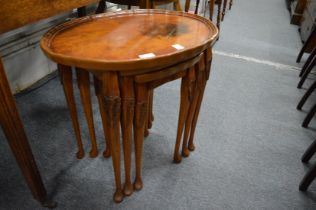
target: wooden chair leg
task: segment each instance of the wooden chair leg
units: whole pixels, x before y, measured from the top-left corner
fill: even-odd
[[[40,202],[44,207],[52,208],[56,207],[56,203],[48,200],[46,190],[39,172],[29,144],[27,138],[24,128],[23,124],[19,115],[16,105],[15,100],[11,92],[10,88],[4,69],[1,58],[0,59],[0,124],[7,139],[11,150],[12,151],[20,169],[25,180],[34,198]]]
[[[132,135],[134,112],[135,101],[134,90],[133,78],[123,77],[121,83],[121,91],[122,105],[121,122],[123,141],[124,160],[125,172],[125,176],[124,195],[128,196],[132,194],[133,190],[133,186],[131,182],[131,153]]]
[[[313,38],[316,34],[316,27],[315,27],[306,41],[300,51],[297,58],[296,62],[298,63],[300,62],[303,55],[306,49],[312,41]]]
[[[183,130],[187,116],[192,95],[192,87],[193,85],[191,81],[195,80],[194,76],[195,78],[194,68],[190,68],[187,73],[186,76],[182,78],[181,85],[181,95],[180,106],[178,123],[177,134],[174,152],[174,163],[180,163],[182,158],[180,154],[179,153],[179,147],[180,147]]]
[[[230,0],[229,9],[230,11],[233,3],[233,0]]]
[[[309,112],[305,118],[302,124],[302,127],[307,128],[311,120],[314,116],[316,112],[316,103]]]
[[[91,147],[90,156],[92,158],[97,157],[98,153],[95,131],[93,119],[92,105],[91,101],[90,86],[89,72],[84,70],[84,69],[77,68],[76,71],[77,75],[78,85],[80,92],[81,100],[85,115],[89,131],[91,143]]]
[[[297,86],[297,88],[301,88],[303,85],[306,79],[313,68],[315,66],[316,62],[316,58],[315,57],[309,66],[308,66],[304,72],[304,73],[301,78]]]
[[[300,72],[299,77],[301,77],[305,72],[309,65],[312,63],[313,59],[315,59],[316,52],[316,48],[314,49],[313,50],[308,58],[304,64]]]
[[[209,5],[210,3],[209,8],[210,20],[212,21],[213,20],[214,8],[215,0],[210,0],[210,1]]]
[[[314,164],[310,170],[306,173],[299,186],[299,190],[302,191],[306,191],[314,179],[315,179],[316,175],[316,164]]]
[[[316,139],[308,148],[303,155],[301,159],[303,163],[308,163],[308,162],[312,156],[316,153]]]
[[[316,87],[316,81],[314,81],[314,82],[306,92],[298,104],[296,108],[298,109],[296,110],[301,110],[303,106],[308,98],[312,93],[315,89]]]
[[[222,16],[221,21],[224,21],[224,17],[226,12],[227,2],[229,0],[224,0],[223,8],[222,12]]]
[[[195,10],[194,14],[198,14],[198,10],[200,2],[200,0],[196,0],[196,3]]]
[[[141,190],[143,186],[142,177],[141,179],[142,155],[142,149],[143,145],[144,133],[145,124],[147,123],[148,95],[149,94],[146,85],[142,84],[136,84],[135,90],[136,94],[136,105],[134,121],[134,139],[135,147],[136,175],[134,185],[134,189],[137,190]]]
[[[106,123],[106,129],[107,135],[110,141],[110,145],[112,157],[114,172],[115,181],[116,189],[113,198],[115,202],[121,202],[123,199],[123,194],[121,184],[120,156],[120,123],[121,103],[119,83],[117,74],[113,72],[107,72],[97,76],[102,82],[102,94],[104,98],[104,103],[107,123]]]
[[[190,6],[191,0],[186,0],[185,3],[185,12],[188,12],[190,8]]]
[[[218,0],[219,4],[218,2],[218,7],[217,22],[217,26],[220,31],[221,16],[221,10],[222,4],[222,0]]]
[[[59,73],[60,73],[60,77],[64,92],[71,118],[75,135],[77,143],[78,149],[78,151],[76,155],[78,159],[80,159],[84,157],[84,151],[81,136],[80,126],[79,123],[77,109],[76,107],[74,94],[73,87],[72,71],[71,67],[60,65],[58,65]]]
[[[111,156],[110,143],[108,135],[106,131],[106,115],[104,105],[104,99],[101,91],[102,85],[101,81],[97,79],[98,78],[94,76],[94,79],[95,93],[97,97],[102,123],[104,135],[105,145],[105,149],[103,153],[103,157],[107,158]]]
[[[173,4],[174,4],[174,10],[178,11],[182,11],[181,5],[180,4],[180,0],[176,0]]]

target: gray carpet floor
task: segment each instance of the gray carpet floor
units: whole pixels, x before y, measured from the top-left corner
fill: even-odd
[[[226,15],[222,25],[220,39],[215,46],[211,77],[206,90],[195,138],[196,151],[177,165],[172,163],[172,157],[175,140],[179,99],[179,82],[172,82],[157,89],[155,93],[154,107],[155,119],[150,135],[144,142],[143,163],[143,174],[144,188],[118,204],[113,203],[112,198],[114,183],[112,161],[100,156],[93,160],[86,156],[82,161],[75,158],[76,146],[64,95],[57,77],[37,90],[17,98],[17,102],[33,152],[50,197],[59,203],[57,209],[220,209],[316,209],[316,182],[311,185],[307,193],[301,193],[298,189],[299,182],[310,166],[301,164],[300,158],[304,151],[316,137],[316,119],[312,120],[309,129],[304,129],[300,125],[310,107],[315,101],[314,94],[300,112],[295,109],[296,105],[308,86],[313,80],[309,79],[302,90],[297,89],[299,64],[294,63],[301,46],[297,26],[289,25],[290,17],[283,0],[234,0],[233,8]],[[0,133],[0,209],[41,209],[40,205],[33,199],[24,181],[1,130]],[[94,107],[96,127],[100,153],[104,147],[101,122],[96,105]],[[89,139],[86,125],[82,122],[82,129],[86,151],[89,151]],[[79,118],[84,122],[83,115]]]

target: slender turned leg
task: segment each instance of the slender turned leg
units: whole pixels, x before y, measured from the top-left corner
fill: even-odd
[[[299,190],[302,191],[306,191],[313,180],[315,179],[316,175],[316,164],[314,164],[310,170],[306,173],[299,186]]]
[[[307,128],[311,120],[314,116],[316,112],[316,103],[309,112],[305,118],[302,124],[302,127]]]
[[[95,132],[93,118],[90,89],[89,72],[82,69],[77,68],[76,70],[78,82],[78,85],[80,92],[81,99],[85,115],[87,122],[90,135],[91,145],[92,147],[90,153],[90,157],[93,158],[97,156],[98,154]]]
[[[303,155],[301,159],[303,163],[307,163],[310,159],[316,152],[316,139],[308,148]]]
[[[312,40],[316,34],[316,28],[314,28],[310,35],[304,44],[301,50],[298,55],[296,62],[299,63],[306,49],[310,44],[312,41]]]
[[[7,139],[10,147],[20,168],[28,186],[32,193],[33,197],[41,203],[45,207],[52,208],[56,207],[56,203],[48,200],[46,190],[44,186],[29,144],[24,129],[23,124],[18,113],[15,101],[10,89],[8,81],[6,77],[2,63],[1,58],[0,59],[0,124]]]
[[[224,19],[225,14],[227,5],[227,1],[229,0],[224,0],[223,10],[222,13],[222,17],[221,21],[225,20]]]
[[[61,82],[63,86],[65,96],[70,114],[77,143],[78,149],[78,151],[76,155],[78,159],[80,159],[84,157],[84,151],[81,137],[81,133],[79,123],[76,105],[75,102],[73,87],[72,72],[72,71],[71,67],[60,65],[58,65],[58,70],[59,68]]]
[[[230,0],[229,9],[230,11],[233,3],[233,0]]]
[[[148,123],[145,123],[144,133],[144,137],[148,137],[149,134]],[[147,117],[148,120],[148,115]],[[146,113],[148,114],[148,112]]]
[[[204,55],[199,62],[199,63],[195,65],[197,78],[195,83],[195,87],[193,99],[191,105],[190,104],[189,114],[187,118],[185,129],[183,142],[182,147],[182,154],[184,157],[188,157],[190,153],[190,151],[188,148],[188,144],[189,132],[190,134],[190,139],[192,135],[191,136],[192,131],[195,132],[195,128],[199,110],[196,109],[200,109],[201,101],[202,99],[201,92],[204,91],[206,81],[205,78],[205,72]],[[193,118],[195,122],[194,126],[193,124]],[[193,141],[192,140],[191,144],[193,145]]]
[[[180,163],[182,158],[180,154],[179,153],[179,147],[180,147],[183,130],[183,129],[189,108],[189,105],[192,98],[192,88],[194,84],[195,76],[194,69],[192,66],[187,72],[186,76],[182,78],[181,85],[181,93],[180,106],[178,123],[177,134],[174,152],[174,163]]]
[[[222,0],[219,0],[218,7],[217,22],[217,26],[220,31],[221,14]]]
[[[147,122],[145,126],[144,132],[144,136],[147,137],[149,134],[149,130],[152,126],[153,118],[153,114],[152,110],[153,104],[153,90],[150,90],[148,94],[148,105],[147,118]]]
[[[210,20],[212,21],[213,20],[214,8],[215,0],[210,0],[210,3],[209,7],[210,11],[209,10],[210,16]]]
[[[315,89],[316,87],[316,81],[314,81],[314,82],[306,92],[298,104],[297,107],[298,110],[302,110],[301,109],[305,103],[308,98],[312,93]]]
[[[198,10],[200,2],[200,0],[196,0],[196,5],[194,14],[198,14]]]
[[[113,164],[115,180],[116,188],[114,195],[114,202],[121,202],[123,199],[123,194],[121,186],[120,161],[120,124],[121,102],[119,86],[118,77],[116,73],[111,72],[107,72],[97,76],[102,82],[102,94],[104,98],[104,103],[106,115],[106,127],[107,137],[109,138]]]
[[[301,77],[304,73],[313,60],[316,54],[316,48],[314,49],[313,50],[308,58],[304,64],[300,72],[299,76]]]
[[[190,152],[187,147],[189,134],[191,129],[191,125],[195,111],[198,99],[199,91],[198,89],[197,91],[197,87],[194,87],[194,92],[192,102],[191,100],[190,105],[188,113],[185,124],[185,128],[184,133],[182,147],[182,156],[184,157],[188,157],[190,153]],[[198,84],[194,85],[197,86],[197,85]]]
[[[150,106],[149,99],[149,93],[148,95],[148,101],[147,105],[148,105],[147,109],[147,113],[146,118],[147,119],[145,124],[144,131],[144,137],[147,137],[149,134],[149,119],[148,121],[149,117],[149,111],[150,107],[148,106]]]
[[[151,129],[152,127],[152,123],[154,119],[153,112],[153,92],[154,94],[153,90],[150,90],[149,93],[149,101],[148,116],[148,129]]]
[[[310,65],[307,67],[302,76],[300,81],[299,82],[297,86],[297,88],[301,88],[305,81],[307,77],[315,65],[316,63],[316,58],[314,58]]]
[[[190,4],[191,0],[186,0],[185,3],[185,12],[188,12],[190,7]]]
[[[211,49],[207,49],[204,55],[204,64],[206,64],[204,68],[202,63],[200,61],[199,66],[199,70],[204,69],[205,71],[200,74],[202,76],[201,80],[203,81],[199,82],[200,86],[198,88],[200,89],[200,93],[198,99],[197,105],[195,110],[194,117],[192,122],[190,135],[189,139],[188,148],[190,151],[194,151],[195,147],[193,142],[194,140],[194,136],[198,118],[202,102],[206,85],[206,83],[209,77],[211,64],[212,58],[212,53]]]
[[[128,196],[132,194],[133,190],[133,187],[131,181],[131,174],[130,176],[131,168],[131,153],[132,135],[133,123],[135,102],[134,89],[133,79],[128,77],[123,77],[121,81],[121,91],[122,105],[121,124],[123,136],[123,143],[124,159],[125,173],[125,177],[124,194]]]
[[[176,0],[173,4],[174,4],[174,10],[178,11],[182,11],[180,3],[180,0]]]
[[[110,143],[109,139],[107,135],[106,128],[106,116],[104,106],[104,99],[102,96],[101,89],[102,85],[100,80],[98,80],[94,75],[94,81],[95,91],[97,98],[99,106],[100,113],[103,127],[105,141],[106,147],[103,153],[103,155],[106,159],[107,158],[111,156],[110,147]]]
[[[136,106],[134,122],[134,133],[135,149],[136,171],[136,175],[134,185],[134,189],[137,190],[141,190],[143,185],[141,176],[142,148],[143,144],[144,132],[145,125],[147,121],[148,96],[148,90],[145,84],[136,84],[135,90],[136,94]]]

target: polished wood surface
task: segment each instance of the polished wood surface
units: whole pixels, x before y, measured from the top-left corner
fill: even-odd
[[[202,81],[199,71],[206,75],[205,70],[198,70],[201,62],[207,67],[205,56],[218,36],[218,30],[212,23],[204,18],[187,13],[157,10],[135,10],[104,14],[74,20],[56,27],[47,32],[41,41],[41,47],[46,55],[61,65],[72,65],[85,71],[93,73],[100,86],[96,92],[101,99],[99,104],[104,107],[106,136],[109,141],[113,163],[116,189],[114,195],[114,202],[121,202],[124,195],[130,195],[133,190],[140,190],[143,186],[141,169],[142,165],[142,154],[144,133],[149,126],[151,103],[153,89],[170,81],[183,78],[182,90],[180,107],[179,125],[175,154],[177,154],[180,147],[183,129],[186,125],[189,131],[195,129],[197,118],[195,108],[199,106],[201,96],[200,92],[201,86],[196,83],[198,77]],[[124,164],[125,168],[125,184],[123,190],[121,186],[120,170],[120,126],[123,134]],[[132,134],[134,134],[135,152],[135,163],[136,171],[134,185],[131,184],[131,148]],[[151,58],[139,58],[138,55],[152,52],[156,55]],[[184,49],[178,49],[171,46],[176,44]],[[185,145],[190,144],[187,135]],[[188,121],[187,115],[191,116]]]
[[[205,45],[213,41],[217,33],[217,28],[206,19],[198,16],[186,13],[158,10],[137,10],[133,11],[128,11],[97,15],[74,20],[51,29],[44,37],[41,41],[41,46],[45,53],[53,60],[58,63],[70,66],[72,65],[101,71],[105,69],[118,71],[132,70],[136,68],[140,70],[152,69],[153,67],[160,68],[188,59],[188,56],[195,56],[204,49]],[[144,59],[139,58],[139,55],[153,53],[156,55],[154,58]],[[185,50],[178,50],[173,47],[171,47],[176,44],[183,46]],[[83,46],[78,43],[85,43]]]
[[[57,14],[71,10],[71,9],[81,7],[90,4],[99,2],[96,0],[37,0],[14,0],[8,1],[4,0],[0,0],[0,30],[0,34],[17,28],[40,20],[53,16]]]

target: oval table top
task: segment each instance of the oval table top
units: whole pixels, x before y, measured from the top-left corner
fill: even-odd
[[[159,10],[127,10],[118,12],[101,14],[75,19],[55,27],[48,31],[43,37],[41,41],[41,47],[46,55],[56,62],[60,64],[85,68],[97,71],[119,71],[148,69],[149,70],[163,68],[191,58],[198,55],[215,41],[218,35],[218,30],[210,21],[202,17],[192,14],[182,12]]]

